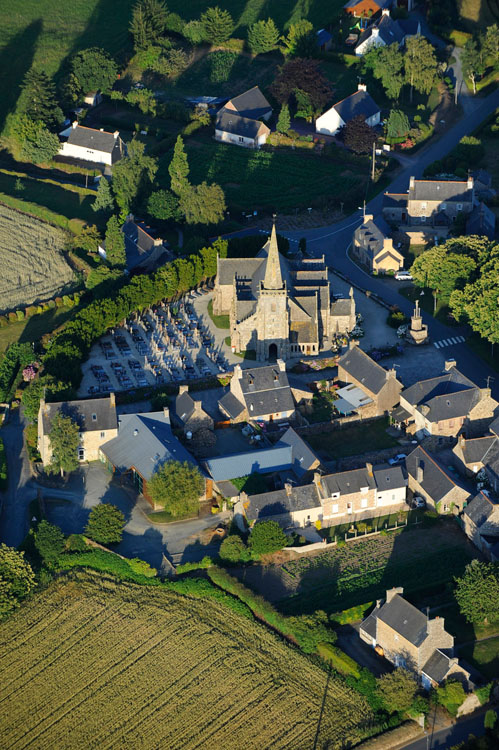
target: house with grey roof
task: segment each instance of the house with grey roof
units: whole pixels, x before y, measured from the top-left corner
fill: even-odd
[[[437,436],[441,442],[445,439],[455,439],[461,432],[470,436],[483,434],[493,419],[499,412],[499,403],[492,398],[490,388],[480,388],[457,369],[455,360],[448,360],[445,364],[445,371],[440,376],[417,382],[400,393],[400,406],[405,416],[397,417],[405,426],[407,432],[422,437],[428,435]]]
[[[483,490],[477,493],[468,503],[464,509],[462,516],[463,528],[468,537],[483,554],[492,561],[499,561],[499,499],[489,491]]]
[[[239,364],[235,366],[230,384],[230,390],[218,402],[220,410],[233,422],[256,420],[267,422],[276,422],[295,418],[295,406],[286,371],[285,363],[279,359],[274,365],[250,368],[243,370]]]
[[[487,236],[490,240],[494,240],[496,229],[496,219],[495,215],[489,207],[482,201],[474,206],[472,211],[469,216],[466,223],[466,233],[469,235],[482,235]]]
[[[153,229],[142,222],[135,220],[133,215],[129,214],[121,228],[125,242],[126,266],[127,271],[143,272],[150,273],[166,262],[171,259],[172,255],[163,239],[156,237]],[[98,252],[101,257],[106,258],[106,250],[105,239],[99,243]]]
[[[376,19],[372,20],[362,33],[355,47],[355,54],[360,57],[374,47],[387,46],[396,43],[400,46],[404,45],[408,36],[415,36],[421,33],[421,25],[419,19],[392,19],[389,8],[383,8],[380,16]]]
[[[191,435],[201,429],[208,429],[212,430],[214,426],[213,418],[204,410],[201,401],[193,398],[188,391],[188,385],[180,385],[178,394],[173,403],[170,413],[173,422],[184,430],[184,434],[191,433]]]
[[[385,193],[383,203],[383,216],[387,221],[412,227],[416,226],[420,229],[429,228],[428,231],[438,229],[447,230],[460,213],[467,215],[473,211],[475,201],[473,177],[469,176],[466,181],[417,179],[410,177],[408,193],[404,194],[395,194]]]
[[[78,458],[80,462],[93,461],[98,460],[100,446],[117,435],[118,428],[115,397],[113,392],[108,397],[51,403],[47,403],[45,399],[41,399],[38,415],[38,449],[44,466],[50,465],[52,457],[52,448],[50,442],[50,433],[55,416],[60,413],[72,419],[78,425],[80,442],[78,448]]]
[[[167,461],[174,461],[196,463],[191,455],[173,434],[167,408],[160,412],[125,414],[119,416],[117,436],[101,445],[99,451],[99,458],[113,474],[127,481],[152,504],[147,488],[147,484],[158,469]]]
[[[365,84],[358,84],[358,90],[342,100],[338,102],[316,119],[315,125],[317,133],[333,136],[347,123],[356,117],[362,116],[367,125],[374,127],[378,125],[380,121],[380,109],[368,92]]]
[[[338,362],[338,379],[340,383],[345,385],[352,384],[362,391],[369,399],[362,408],[361,412],[363,416],[381,416],[392,410],[399,402],[402,385],[396,378],[396,373],[394,369],[386,370],[360,349],[357,341],[352,340],[349,345],[349,349],[341,356]]]
[[[384,219],[380,218],[375,221],[373,215],[364,215],[363,224],[355,229],[353,237],[352,252],[362,265],[367,267],[370,272],[384,274],[390,272],[395,272],[404,267],[404,257],[393,245],[393,240],[388,236],[389,228]]]
[[[419,445],[406,457],[405,464],[408,476],[408,486],[414,495],[423,497],[428,507],[433,509],[440,513],[460,512],[470,499],[470,492],[452,469],[444,465]]]
[[[110,166],[126,155],[126,147],[117,130],[112,133],[79,125],[75,120],[69,128],[60,134],[62,140],[59,152],[59,156]]]
[[[470,673],[460,665],[458,659],[454,657],[454,637],[445,630],[444,619],[440,617],[430,618],[402,597],[403,587],[397,587],[386,591],[386,599],[377,601],[374,611],[360,624],[359,637],[395,666],[407,669],[415,674],[425,689],[433,688],[450,677],[461,681],[466,688],[471,688]]]
[[[257,149],[266,142],[270,130],[264,123],[272,114],[272,108],[257,85],[247,91],[229,100],[218,112],[215,125],[215,139],[219,141]]]

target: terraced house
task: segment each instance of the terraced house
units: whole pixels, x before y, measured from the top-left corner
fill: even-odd
[[[404,267],[404,257],[393,245],[393,241],[388,235],[389,228],[383,219],[378,219],[375,223],[373,215],[365,215],[362,225],[355,230],[353,238],[352,252],[358,259],[371,272],[385,274],[383,273],[395,272]]]
[[[443,180],[420,180],[410,177],[408,193],[396,194],[385,193],[383,201],[383,216],[387,221],[403,225],[422,228],[426,225],[432,228],[448,228],[460,213],[471,214],[474,206],[474,180],[471,176],[465,181]]]

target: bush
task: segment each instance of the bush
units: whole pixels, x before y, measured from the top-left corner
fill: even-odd
[[[124,559],[112,552],[99,549],[93,549],[89,551],[62,554],[59,559],[58,566],[60,570],[68,569],[74,567],[87,567],[102,572],[110,573],[123,580],[129,580],[140,584],[159,585],[160,583],[159,578],[152,578],[137,572],[130,564],[130,560]]]
[[[66,541],[66,550],[70,552],[82,552],[91,551],[93,548],[87,544],[85,537],[81,534],[71,534]]]
[[[480,702],[481,705],[485,705],[489,701],[491,694],[493,686],[492,681],[486,685],[478,688],[475,691],[475,693]]]
[[[116,506],[109,503],[103,503],[91,509],[85,532],[89,538],[101,544],[118,543],[121,541],[125,519],[124,515]]]
[[[256,523],[252,529],[249,540],[249,545],[253,554],[258,555],[275,552],[287,545],[288,539],[279,524],[275,521],[262,521]]]
[[[387,318],[387,324],[391,327],[396,329],[401,325],[408,323],[408,318],[404,313],[399,310],[395,310],[390,312]]]
[[[387,710],[391,713],[405,711],[410,707],[414,700],[418,689],[418,685],[416,680],[411,673],[403,669],[396,669],[394,672],[386,674],[376,680],[378,692]]]
[[[452,717],[457,716],[457,711],[466,698],[466,694],[462,685],[458,680],[447,680],[444,684],[436,688],[436,694],[437,702],[445,708]]]
[[[137,574],[149,578],[155,577],[157,575],[157,571],[154,567],[150,566],[147,562],[138,558],[134,558],[127,561],[132,571]]]
[[[187,562],[176,566],[176,573],[179,575],[195,570],[204,569],[210,568],[214,563],[213,559],[208,556],[204,556],[201,561],[195,562]]]
[[[34,533],[34,544],[44,563],[50,568],[56,564],[65,547],[65,536],[59,527],[50,523],[43,519],[38,525]]]
[[[17,320],[22,321],[26,318],[25,317],[24,311],[20,310],[16,310],[15,315],[16,313]]]
[[[219,550],[219,556],[222,561],[232,563],[243,562],[247,562],[251,556],[247,546],[244,541],[239,535],[235,534],[236,535],[229,535],[222,543]]]
[[[317,649],[320,656],[330,663],[331,666],[338,672],[346,676],[350,675],[359,680],[361,676],[360,667],[352,658],[335,646],[328,643],[319,643]]]

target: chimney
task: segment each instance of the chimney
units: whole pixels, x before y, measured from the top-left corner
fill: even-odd
[[[153,241],[154,246],[159,246],[163,245],[163,239],[161,238],[154,238]]]
[[[249,498],[247,493],[243,491],[241,491],[239,495],[239,499],[243,504],[248,503]]]
[[[359,83],[358,86],[358,91],[362,91],[367,92],[367,85],[364,83]]]
[[[72,128],[75,129],[78,125],[78,121],[76,120],[72,122]]]
[[[321,475],[319,472],[315,471],[313,475],[313,482],[317,488],[320,496],[321,492]]]
[[[115,394],[116,393],[112,392],[109,395],[109,402],[110,408],[114,408],[116,407],[116,403]]]
[[[444,619],[437,616],[433,619],[428,619],[427,624],[427,636],[436,636],[444,632]]]
[[[288,497],[291,496],[292,490],[292,485],[289,483],[285,483],[284,485],[284,489]]]
[[[169,419],[169,410],[167,406],[164,406],[163,409],[163,414],[165,418]]]
[[[351,339],[349,343],[349,348],[350,350],[358,346],[359,346],[359,341],[354,339]]]
[[[458,441],[461,448],[464,448],[466,441],[465,435],[461,433],[458,438]]]
[[[413,176],[410,177],[409,186],[409,190],[414,190],[415,186],[415,177]]]
[[[416,481],[421,485],[424,479],[424,467],[422,462],[420,461],[417,466],[416,471]]]
[[[276,365],[277,364],[280,370],[280,371],[285,372],[286,370],[286,366],[285,362],[281,359],[277,359]]]
[[[448,359],[450,360],[446,360],[445,363],[444,368],[446,372],[449,372],[452,368],[456,366],[456,360],[454,359]]]
[[[185,393],[188,393],[188,385],[184,384],[179,386],[179,390],[178,394],[179,396]]]
[[[396,595],[400,595],[402,596],[404,591],[403,587],[395,587],[391,589],[386,591],[386,603],[389,603]]]
[[[378,37],[379,35],[379,29],[377,27],[373,27],[372,30],[372,37]]]
[[[385,237],[383,245],[383,248],[386,250],[393,250],[393,239],[391,238]]]
[[[119,137],[119,131],[114,131],[113,135],[115,140]]]
[[[194,400],[194,410],[198,415],[203,411],[202,402],[199,400]]]
[[[366,462],[366,470],[369,476],[373,476],[373,467],[372,463]]]
[[[242,369],[240,364],[237,364],[234,368],[233,375],[235,378],[240,379],[242,375]]]
[[[374,217],[372,214],[365,214],[364,219],[364,223],[367,223],[368,221],[372,221]],[[359,86],[361,85],[360,83]]]
[[[467,189],[469,190],[473,190],[474,186],[474,180],[472,176],[470,175],[469,174],[467,181]]]
[[[386,380],[395,379],[396,379],[396,372],[395,368],[392,368],[386,371]]]
[[[104,128],[100,128],[99,130],[100,132],[104,132]]]
[[[385,8],[383,9],[382,10],[382,15],[385,16],[390,16],[390,10]]]

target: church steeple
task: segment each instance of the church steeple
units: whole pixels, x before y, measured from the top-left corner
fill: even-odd
[[[277,240],[275,222],[275,216],[274,214],[266,266],[265,276],[263,284],[263,288],[271,290],[279,290],[283,289],[283,282]]]

